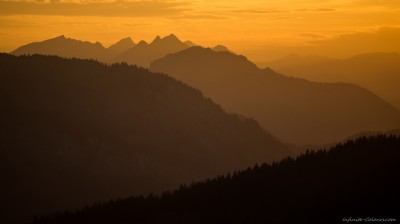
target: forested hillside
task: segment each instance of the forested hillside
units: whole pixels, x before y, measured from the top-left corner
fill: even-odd
[[[270,165],[264,164],[190,185],[182,185],[179,189],[172,192],[166,192],[161,196],[150,195],[146,197],[139,196],[102,203],[73,212],[69,211],[52,216],[34,219],[34,224],[111,223],[115,224],[124,223],[341,223],[351,219],[362,219],[360,221],[397,223],[400,217],[398,210],[400,179],[398,172],[400,165],[398,161],[400,157],[400,138],[395,136],[388,136],[380,135],[372,137],[363,137],[337,145],[329,150],[308,151],[296,158],[287,158]]]
[[[256,162],[265,162],[280,158],[288,153],[287,147],[262,128],[253,120],[227,113],[209,99],[204,98],[200,92],[165,75],[151,73],[147,70],[124,64],[104,65],[95,61],[62,58],[46,56],[15,56],[0,54],[0,123],[0,174],[2,178],[1,192],[7,192],[2,197],[2,203],[7,204],[7,210],[1,210],[1,216],[6,224],[30,219],[35,214],[45,214],[52,211],[78,207],[98,201],[102,201],[141,193],[158,192],[176,187],[180,184],[202,179],[235,169],[244,168]]]

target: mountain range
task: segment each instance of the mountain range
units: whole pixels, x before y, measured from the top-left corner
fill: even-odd
[[[372,91],[394,105],[400,108],[400,90],[399,86],[400,80],[400,53],[369,53],[359,55],[345,59],[332,59],[324,57],[291,55],[268,63],[268,66],[277,71],[294,77],[298,77],[319,82],[345,82],[354,83]]]
[[[151,42],[140,41],[136,43],[127,37],[107,48],[99,43],[90,43],[60,36],[52,39],[23,46],[8,54],[0,54],[0,167],[2,202],[7,209],[0,210],[1,221],[5,223],[26,223],[36,214],[35,223],[255,223],[260,220],[264,223],[303,223],[343,222],[343,217],[373,215],[387,217],[395,213],[393,205],[398,199],[398,161],[400,110],[384,100],[382,92],[374,93],[366,89],[366,84],[383,88],[378,82],[392,80],[387,91],[396,94],[398,54],[368,54],[340,61],[317,56],[301,57],[292,55],[269,66],[314,68],[316,76],[321,74],[317,69],[331,69],[338,79],[350,77],[359,85],[341,82],[325,83],[288,76],[268,68],[261,69],[242,55],[238,55],[221,45],[210,48],[201,47],[190,41],[182,41],[172,34],[162,38],[158,36]],[[339,141],[331,150],[308,151],[295,159],[287,156],[296,155],[310,145],[330,146]],[[371,75],[365,83],[357,83],[358,78]],[[359,138],[359,133],[370,136]],[[117,199],[108,203],[96,203],[110,200]]]
[[[163,38],[157,36],[150,44],[143,40],[135,44],[130,37],[121,39],[121,40],[107,48],[98,42],[94,43],[67,38],[63,35],[44,41],[31,43],[20,47],[9,53],[17,56],[22,55],[31,55],[36,54],[47,55],[51,55],[69,58],[93,59],[108,63],[122,62],[143,67],[149,67],[151,62],[168,54],[177,52],[196,45],[190,41],[181,42],[173,33]],[[229,51],[229,49],[222,45],[218,45],[213,48],[216,51]]]
[[[162,72],[201,90],[205,96],[209,97],[219,104],[228,111],[238,113],[253,118],[283,141],[301,145],[306,144],[322,144],[333,143],[360,132],[367,131],[383,131],[398,128],[400,124],[400,111],[368,90],[353,84],[339,83],[318,83],[283,75],[268,69],[260,69],[245,57],[227,52],[216,52],[208,48],[196,47],[191,48],[166,56],[153,62],[150,67],[152,71]]]
[[[135,64],[139,66],[148,67],[152,61],[156,59],[164,56],[170,53],[174,53],[185,49],[190,47],[178,39],[175,35],[172,34],[162,39],[158,36],[149,44],[145,41],[141,41],[134,47],[129,49],[111,60],[111,62],[125,62],[129,64]]]
[[[2,180],[0,187],[1,192],[6,192],[1,199],[8,209],[0,211],[0,216],[3,223],[18,223],[27,222],[35,214],[44,214],[58,210],[77,208],[86,204],[138,194],[156,193],[177,187],[181,184],[203,179],[232,170],[242,169],[255,163],[270,162],[291,154],[289,147],[279,141],[264,129],[255,121],[238,115],[226,113],[221,107],[203,96],[201,92],[165,75],[152,73],[145,69],[125,64],[106,65],[92,60],[64,59],[53,56],[15,56],[0,53],[0,101],[2,109],[0,113],[0,173]]]
[[[304,58],[292,55],[283,60],[272,62],[270,67],[277,68],[278,73],[270,69],[260,69],[244,57],[233,53],[227,48],[221,45],[210,48],[204,48],[189,41],[183,42],[173,34],[163,38],[158,36],[150,43],[143,41],[136,44],[129,38],[125,38],[108,48],[104,48],[100,43],[92,44],[67,38],[63,36],[42,42],[29,44],[19,48],[11,53],[16,55],[37,53],[55,55],[63,57],[92,58],[108,63],[123,62],[151,68],[154,72],[162,72],[194,87],[199,89],[205,94],[228,111],[255,118],[265,128],[273,133],[281,140],[299,145],[319,145],[331,144],[358,133],[368,131],[384,131],[400,127],[400,111],[384,101],[381,97],[396,105],[399,96],[397,85],[398,81],[397,70],[399,63],[396,54],[373,54],[360,56],[345,62],[338,62],[328,58],[315,56],[309,56]],[[341,83],[330,84],[313,82],[281,75],[279,71],[292,75],[308,77],[308,74],[321,74],[326,71],[326,76],[332,81],[346,81],[360,85]],[[296,69],[304,64],[315,65],[314,73],[306,68]],[[66,48],[70,49],[67,53],[62,50]],[[288,65],[289,69],[284,69],[284,65]],[[296,75],[297,71],[305,73]],[[99,53],[91,50],[96,49]]]

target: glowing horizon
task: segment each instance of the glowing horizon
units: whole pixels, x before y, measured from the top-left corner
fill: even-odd
[[[267,2],[259,0],[239,1],[216,0],[182,1],[144,1],[140,0],[132,1],[119,1],[108,0],[104,1],[88,0],[77,1],[59,0],[32,0],[24,1],[17,0],[13,1],[0,1],[0,51],[9,52],[22,45],[32,42],[41,41],[61,35],[75,39],[101,43],[107,47],[125,37],[131,37],[135,44],[141,40],[149,42],[158,35],[165,36],[173,33],[183,41],[190,40],[197,44],[207,46],[224,45],[236,52],[243,54],[256,61],[261,61],[289,53],[293,50],[284,50],[280,48],[299,47],[313,43],[333,40],[341,37],[345,34],[373,33],[378,32],[386,27],[400,29],[400,2],[385,0],[376,1],[372,0],[330,0],[322,2],[314,0],[272,0]],[[397,51],[398,46],[393,46],[393,51]]]

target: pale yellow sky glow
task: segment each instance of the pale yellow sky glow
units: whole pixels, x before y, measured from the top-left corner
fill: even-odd
[[[163,1],[159,0],[114,1],[88,0],[36,0],[23,1],[0,1],[0,51],[11,51],[23,44],[36,41],[40,41],[63,34],[72,38],[94,42],[99,41],[106,47],[122,38],[129,36],[136,42],[142,39],[150,41],[157,35],[163,36],[173,33],[183,40],[191,40],[196,43],[207,46],[222,44],[237,52],[257,61],[272,58],[273,50],[278,47],[309,45],[312,41],[329,39],[344,34],[363,32],[374,32],[383,27],[400,27],[400,1],[392,0],[251,0],[244,1],[232,0]]]

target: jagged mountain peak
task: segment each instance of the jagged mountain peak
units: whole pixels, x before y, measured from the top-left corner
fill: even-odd
[[[127,38],[123,38],[116,43],[114,44],[122,44],[122,43],[126,44],[126,43],[130,44],[134,44],[133,40],[129,37],[125,37]]]
[[[153,44],[157,43],[162,40],[158,34],[154,40],[153,40],[151,44]]]
[[[145,46],[149,45],[146,41],[142,40],[136,45],[139,46]]]
[[[135,44],[130,37],[127,37],[120,40],[114,44],[109,47],[108,49],[118,54],[119,54],[135,46]]]
[[[172,34],[171,34],[167,36],[162,39],[173,40],[179,40],[179,39],[176,35]]]
[[[64,36],[66,35],[62,35],[58,36],[54,38],[51,39],[68,39]]]

